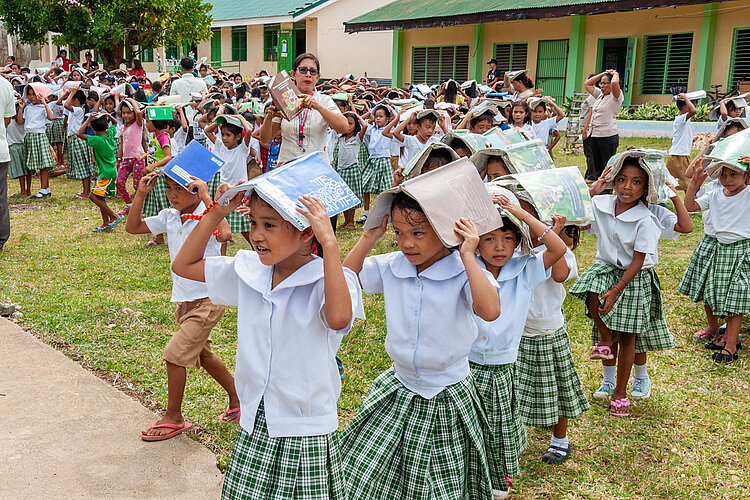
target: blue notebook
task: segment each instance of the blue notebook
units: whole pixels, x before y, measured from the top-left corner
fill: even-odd
[[[196,141],[191,141],[184,149],[165,166],[161,169],[163,174],[168,176],[186,189],[191,180],[191,176],[195,177],[207,182],[221,169],[225,162],[220,158],[201,145]]]
[[[310,226],[309,221],[297,212],[296,207],[304,208],[298,200],[300,196],[309,195],[320,199],[325,205],[329,216],[333,216],[359,205],[360,201],[338,174],[317,151],[300,157],[249,181],[229,189],[219,198],[218,203],[226,206],[233,197],[242,192],[247,196],[254,191],[300,231]]]

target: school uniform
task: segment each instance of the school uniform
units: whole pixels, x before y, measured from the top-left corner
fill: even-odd
[[[685,173],[690,163],[690,154],[692,147],[694,132],[693,125],[691,119],[687,118],[687,113],[682,113],[675,118],[673,124],[673,137],[667,160],[667,167],[671,175],[675,177],[678,181],[677,189],[685,191],[688,185],[688,180]]]
[[[67,109],[64,111],[68,118],[67,125],[67,134],[69,139],[68,156],[67,177],[71,179],[86,179],[97,175],[97,169],[92,157],[91,151],[84,139],[80,139],[76,134],[83,124],[85,120],[85,112],[83,107],[74,107],[72,112]]]
[[[642,268],[616,299],[610,313],[598,315],[617,340],[618,332],[636,333],[636,353],[672,349],[676,344],[668,329],[662,306],[661,285],[654,268],[658,263],[658,243],[663,230],[657,218],[643,202],[615,217],[616,195],[599,195],[592,198],[592,207],[595,219],[589,232],[597,235],[597,251],[594,264],[585,271],[570,290],[570,294],[586,303],[586,314],[590,316],[588,309],[588,291],[601,295],[613,288],[620,280],[631,263],[635,251],[646,254]],[[592,327],[592,342],[599,343],[599,333],[597,327]]]
[[[174,313],[180,329],[173,334],[166,347],[163,356],[163,360],[179,366],[199,369],[201,356],[212,354],[210,332],[224,314],[224,306],[213,304],[208,298],[207,284],[178,276],[170,270],[172,279],[171,302],[178,304]],[[145,218],[144,222],[153,235],[166,234],[171,263],[176,256],[193,229],[197,226],[198,220],[181,220],[181,212],[171,207],[163,210],[156,216]],[[203,258],[220,256],[221,245],[214,236],[210,237]],[[205,209],[204,203],[200,202],[192,213],[198,215],[203,213]]]
[[[745,188],[732,197],[725,196],[723,189],[716,189],[696,199],[702,211],[709,210],[709,218],[716,235],[717,244],[712,266],[708,273],[705,285],[704,298],[705,303],[710,306],[715,315],[725,317],[749,313],[750,309],[750,255],[750,189]]]
[[[362,173],[358,166],[358,157],[362,145],[362,141],[359,134],[354,134],[351,138],[347,139],[344,135],[339,135],[334,144],[332,152],[333,163],[333,167],[346,183],[358,199],[362,200],[363,196],[362,187]],[[354,209],[359,208],[363,203],[359,203]]]
[[[65,132],[63,124],[64,120],[64,106],[56,103],[57,102],[52,102],[47,105],[53,113],[53,120],[46,125],[46,132],[50,144],[61,143],[65,142]]]
[[[209,298],[215,304],[237,306],[237,351],[235,382],[241,409],[240,428],[224,483],[222,498],[268,498],[347,499],[337,435],[337,402],[340,392],[341,382],[335,359],[343,335],[349,332],[355,318],[365,318],[360,289],[355,272],[343,269],[352,303],[352,319],[344,329],[334,330],[328,326],[325,316],[323,260],[317,256],[272,289],[273,266],[263,265],[255,252],[240,250],[235,257],[210,257],[205,260],[205,275]]]
[[[363,171],[363,193],[378,194],[388,189],[390,189],[393,183],[393,170],[390,160],[390,155],[391,139],[386,137],[382,134],[383,128],[378,127],[373,124],[368,126],[365,136],[369,157],[367,162]]]
[[[47,118],[46,109],[43,104],[32,105],[28,104],[23,108],[24,128],[26,134],[24,138],[25,165],[30,172],[35,173],[44,169],[52,169],[56,164],[51,152],[49,141],[46,134],[46,126]]]
[[[538,123],[531,122],[531,126],[534,139],[540,139],[545,146],[548,147],[551,139],[550,138],[553,131],[557,129],[557,117],[550,117],[552,118],[543,119]]]
[[[213,153],[224,160],[224,164],[221,168],[219,174],[219,184],[226,183],[232,186],[239,181],[246,181],[248,177],[247,170],[247,162],[250,152],[249,146],[245,144],[244,137],[236,148],[228,149],[224,144],[220,135],[217,135],[212,150]],[[233,233],[250,231],[251,226],[248,218],[243,216],[236,210],[229,213],[226,218]]]
[[[164,175],[158,175],[154,181],[154,186],[145,198],[143,208],[143,218],[156,215],[164,209],[170,206],[166,193],[166,185]],[[164,131],[158,134],[151,135],[147,141],[147,157],[152,162],[157,162],[165,158],[165,154],[164,147],[171,146],[170,139],[168,133]]]
[[[539,427],[555,426],[560,418],[576,418],[589,409],[590,405],[581,385],[573,360],[563,307],[566,294],[564,286],[550,277],[535,290],[520,343],[517,361],[514,365],[514,382],[519,414],[524,424]],[[568,249],[563,256],[569,271],[566,281],[578,278],[577,264],[574,254]],[[541,259],[546,247],[542,245],[531,251]]]
[[[516,254],[501,268],[496,281],[500,289],[501,315],[495,321],[487,322],[475,316],[479,334],[471,349],[469,356],[471,370],[475,385],[487,416],[487,424],[483,430],[492,479],[493,489],[506,490],[504,475],[513,477],[519,474],[518,456],[526,446],[526,430],[520,417],[514,387],[513,366],[516,361],[527,314],[537,288],[550,277],[550,271],[545,269],[543,260],[535,255]],[[480,266],[485,266],[479,258]]]
[[[473,319],[471,290],[459,253],[454,251],[419,273],[400,251],[366,258],[358,277],[365,293],[384,293],[387,329],[385,348],[394,365],[373,382],[356,416],[341,434],[344,467],[351,498],[432,498],[438,491],[440,498],[492,498],[491,485],[481,423],[481,404],[470,377],[468,354],[478,332]]]
[[[416,135],[404,135],[403,148],[404,167],[426,146],[435,142],[439,142],[439,138],[435,135],[431,136],[424,144],[419,140]]]
[[[15,119],[11,119],[11,121],[6,129],[6,136],[9,147],[10,161],[8,171],[9,179],[16,179],[34,173],[26,168],[25,160],[24,145],[25,131],[23,126],[18,124]]]
[[[703,210],[702,215],[704,234],[695,249],[691,257],[682,279],[677,289],[678,293],[685,295],[695,302],[700,302],[704,300],[705,284],[715,258],[717,246],[716,232],[712,225],[709,210]],[[696,196],[700,197],[716,189],[724,189],[718,179],[705,184],[698,192]]]

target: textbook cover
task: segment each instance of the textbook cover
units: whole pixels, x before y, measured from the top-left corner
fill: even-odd
[[[554,168],[553,160],[544,144],[538,139],[526,141],[499,147],[506,164],[511,171],[516,173],[550,169]]]
[[[299,97],[300,93],[292,79],[291,79],[285,70],[283,70],[273,77],[269,83],[269,90],[273,103],[277,110],[286,120],[290,121],[301,112],[301,101]]]
[[[515,129],[511,129],[503,130],[499,127],[493,127],[482,135],[488,140],[490,145],[487,147],[498,148],[506,145],[526,142],[530,139],[522,132]]]
[[[173,110],[171,106],[148,106],[144,109],[146,109],[147,117],[150,120],[171,120],[173,117]]]
[[[588,187],[578,167],[568,167],[514,174],[494,180],[490,184],[508,188],[520,198],[529,202],[536,208],[540,220],[548,224],[552,224],[552,215],[557,214],[565,216],[569,225],[587,226],[594,217]]]
[[[300,231],[310,226],[310,222],[295,209],[304,207],[297,198],[306,195],[320,199],[325,205],[329,216],[331,217],[359,205],[360,201],[346,184],[319,152],[313,152],[300,157],[238,186],[229,189],[218,199],[218,203],[226,206],[237,193],[244,193],[247,197],[254,191]]]
[[[522,235],[521,242],[521,253],[530,254],[533,247],[530,236],[530,231],[528,225],[509,212],[502,208],[496,204],[495,206],[502,216],[507,218],[517,226]],[[520,202],[513,192],[495,183],[485,183],[486,190],[492,195],[498,194],[506,196],[510,201],[513,204],[520,206]]]
[[[469,132],[467,129],[456,129],[446,134],[441,138],[441,142],[449,146],[455,150],[458,147],[468,148],[470,156],[476,153],[477,151],[491,147],[491,143],[489,139],[483,135]]]
[[[718,178],[724,166],[741,172],[747,170],[747,164],[739,163],[738,159],[742,156],[750,156],[750,129],[746,129],[716,142],[712,150],[705,157],[712,162],[706,170],[709,175],[713,178]]]
[[[445,246],[451,248],[460,245],[460,240],[454,231],[456,221],[462,217],[473,221],[480,235],[501,227],[503,219],[494,205],[473,164],[467,158],[461,158],[434,170],[404,181],[401,185],[383,192],[378,197],[364,226],[365,230],[379,227],[384,217],[389,216],[394,197],[402,191],[417,201],[422,208],[428,220]]]
[[[445,149],[450,155],[453,161],[458,160],[459,158],[458,154],[449,146],[441,142],[429,142],[422,147],[409,161],[404,167],[402,173],[404,179],[411,179],[421,174],[423,167],[431,152],[437,149]]]
[[[161,173],[168,176],[186,189],[191,180],[191,176],[196,177],[208,183],[211,178],[221,169],[225,162],[206,148],[196,141],[191,141],[186,147],[165,166],[161,169]]]
[[[629,157],[637,157],[641,163],[645,165],[650,172],[654,182],[655,193],[649,192],[649,203],[665,203],[669,201],[674,194],[670,188],[666,186],[666,181],[676,187],[678,181],[669,172],[666,166],[666,160],[668,156],[668,152],[660,150],[643,148],[639,149],[629,150],[618,153],[611,157],[607,164],[607,167],[614,165],[613,176],[620,170],[625,159]],[[612,179],[610,179],[610,187],[612,187]]]

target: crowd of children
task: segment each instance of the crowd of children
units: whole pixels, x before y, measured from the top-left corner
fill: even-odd
[[[259,195],[237,195],[225,206],[214,201],[232,185],[276,168],[281,137],[263,140],[262,128],[270,126],[268,74],[262,71],[247,82],[239,75],[223,75],[203,63],[196,70],[208,89],[172,107],[171,118],[148,118],[147,104],[168,93],[171,77],[151,82],[148,96],[145,81],[121,82],[100,71],[53,71],[22,86],[16,116],[8,129],[11,157],[10,177],[20,179],[20,196],[31,196],[32,177],[39,172],[39,198],[50,196],[49,174],[60,164],[83,186],[76,198],[87,198],[99,208],[103,222],[93,230],[108,233],[124,220],[127,233],[155,235],[152,243],[168,242],[178,329],[163,351],[169,380],[167,413],[141,434],[144,441],[162,441],[192,428],[181,412],[187,368],[204,368],[227,391],[228,405],[220,420],[241,426],[224,484],[223,498],[507,498],[511,478],[519,474],[518,456],[526,446],[526,425],[551,429],[552,435],[542,461],[551,465],[566,462],[572,452],[567,423],[589,409],[573,360],[563,305],[566,281],[576,280],[569,293],[581,301],[592,324],[591,360],[602,361],[602,384],[592,397],[607,400],[612,417],[629,417],[633,399],[647,399],[653,390],[647,371],[647,353],[676,346],[665,317],[657,268],[659,241],[693,231],[689,211],[702,211],[705,233],[677,291],[704,304],[707,324],[694,337],[705,342],[716,362],[734,362],[740,348],[742,315],[750,312],[750,190],[746,190],[749,156],[730,163],[711,162],[705,150],[691,164],[693,102],[679,94],[674,140],[666,164],[685,192],[685,202],[669,184],[674,212],[658,204],[662,180],[638,151],[611,165],[589,189],[593,214],[588,227],[573,227],[557,214],[545,225],[533,200],[490,195],[503,225],[482,235],[468,217],[454,221],[459,246],[446,247],[419,201],[402,191],[396,194],[382,221],[367,221],[378,194],[465,157],[471,160],[485,183],[519,171],[508,158],[506,145],[518,137],[550,156],[560,136],[555,128],[566,113],[549,97],[540,97],[525,74],[515,74],[484,89],[474,82],[396,89],[352,77],[326,81],[318,90],[331,96],[348,122],[345,133],[330,132],[326,148],[333,168],[363,203],[365,229],[352,251],[342,260],[333,225],[321,200],[307,196],[298,199],[310,228],[299,231]],[[362,294],[383,294],[387,328],[384,348],[394,365],[374,380],[354,420],[338,434],[337,401],[342,387],[335,352],[357,318],[364,318]],[[159,172],[192,139],[205,145],[225,163],[209,183],[195,179],[186,189]],[[234,377],[210,348],[210,333],[227,306],[238,307],[238,344]],[[581,229],[597,236],[596,261],[579,276],[575,254]],[[749,127],[721,103],[722,124],[713,145]],[[397,251],[369,256],[391,225]],[[254,249],[225,256],[233,233],[240,233]],[[355,230],[354,207],[344,212],[343,230]],[[118,214],[106,202],[117,195],[127,203]],[[190,126],[184,111],[196,114]]]

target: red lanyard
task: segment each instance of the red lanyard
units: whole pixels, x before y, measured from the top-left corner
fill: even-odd
[[[304,136],[303,129],[309,112],[309,108],[305,108],[302,112],[300,116],[298,117],[299,129],[298,144],[301,149],[303,148],[303,144]]]

